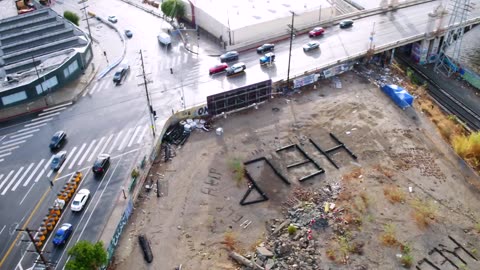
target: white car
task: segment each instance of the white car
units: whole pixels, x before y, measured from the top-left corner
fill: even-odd
[[[233,65],[226,69],[226,76],[232,76],[241,73],[245,71],[246,67],[245,63],[240,62]]]
[[[81,211],[88,200],[90,193],[91,192],[87,189],[82,189],[78,191],[73,200],[71,206],[71,210],[76,212]]]
[[[313,42],[310,42],[303,46],[304,53],[305,52],[307,52],[315,49],[319,49],[319,43],[317,42],[311,41]]]
[[[112,22],[113,23],[117,23],[118,19],[117,20],[116,16],[115,16],[111,15],[113,16],[108,16],[108,21]]]

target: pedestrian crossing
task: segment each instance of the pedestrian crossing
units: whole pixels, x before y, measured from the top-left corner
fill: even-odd
[[[35,133],[40,131],[40,128],[47,125],[51,121],[64,110],[68,108],[68,107],[74,103],[70,102],[45,109],[44,109],[34,118],[27,122],[23,126],[24,128],[20,129],[13,133],[4,136],[0,142],[0,163],[5,162],[5,158],[11,155],[15,149],[18,149],[22,144],[27,142],[31,138],[33,137]]]
[[[40,181],[43,178],[50,178],[58,173],[59,175],[65,172],[69,172],[86,167],[92,166],[92,163],[99,154],[106,153],[112,155],[119,154],[126,150],[137,147],[143,144],[144,137],[149,129],[149,125],[143,124],[121,130],[117,133],[106,135],[98,139],[98,138],[62,149],[67,151],[67,158],[57,172],[50,169],[50,165],[53,159],[53,154],[49,159],[44,158],[36,162],[31,162],[21,166],[17,169],[4,171],[3,173],[0,169],[0,198],[10,192],[14,192]]]

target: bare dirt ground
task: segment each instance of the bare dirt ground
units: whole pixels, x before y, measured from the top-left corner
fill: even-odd
[[[343,87],[337,90],[325,80],[318,89],[284,98],[276,98],[261,106],[215,121],[215,126],[224,128],[224,136],[218,136],[213,132],[194,131],[187,142],[170,162],[153,168],[151,174],[163,173],[160,186],[163,196],[157,199],[154,191],[144,192],[124,232],[116,252],[114,269],[173,269],[182,263],[183,269],[239,269],[239,265],[228,259],[228,251],[232,249],[243,255],[253,255],[257,246],[262,245],[275,254],[271,259],[256,257],[255,261],[269,269],[399,269],[410,266],[419,269],[480,269],[479,239],[480,193],[468,183],[479,181],[478,177],[463,163],[443,141],[437,131],[425,116],[410,109],[403,111],[376,87],[352,72],[340,76]],[[290,186],[283,183],[263,161],[245,167],[270,200],[245,206],[239,204],[247,188],[247,179],[236,180],[231,165],[235,159],[243,161],[266,156],[290,180]],[[301,183],[297,180],[318,170],[311,163],[290,169],[286,166],[305,159],[295,148],[279,152],[274,150],[289,144],[299,144],[326,172]],[[337,145],[328,135],[331,131],[359,157],[355,160],[343,150],[336,151],[331,157],[340,168],[336,168],[308,141],[309,137],[325,150]],[[145,262],[136,237],[144,232],[150,240],[154,258],[150,265]],[[296,229],[278,228],[286,219]],[[250,200],[259,197],[253,191]]]

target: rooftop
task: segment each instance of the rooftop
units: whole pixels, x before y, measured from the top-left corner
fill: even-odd
[[[0,78],[2,82],[0,86],[0,91],[4,91],[27,83],[53,70],[69,59],[79,50],[84,50],[90,41],[85,33],[49,8],[43,8],[35,11],[7,18],[0,20]]]

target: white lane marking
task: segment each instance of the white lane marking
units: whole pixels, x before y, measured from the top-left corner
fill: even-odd
[[[86,91],[86,93],[90,92],[92,95],[99,86],[100,84],[100,82],[97,82],[91,89],[90,91]]]
[[[48,115],[49,114],[65,110],[66,108],[67,107],[63,107],[61,108],[60,108],[49,111],[41,113],[38,114],[38,116]]]
[[[11,152],[7,152],[9,153],[1,154],[0,157],[1,158],[8,156],[12,154]]]
[[[50,169],[46,176],[48,177],[46,178],[50,178],[50,177],[53,173],[53,169]]]
[[[89,152],[95,143],[97,141],[94,139],[89,146],[80,160],[77,165],[81,165],[85,159],[88,155]]]
[[[141,126],[138,126],[135,130],[128,144],[127,143],[127,147],[130,147],[135,139],[137,135],[141,128]]]
[[[72,160],[72,161],[68,167],[68,169],[72,169],[75,164],[75,163],[86,146],[88,144],[84,143],[80,148],[76,155],[75,156]]]
[[[26,128],[18,130],[17,133],[19,133],[29,130],[37,128],[43,126],[47,125],[47,123],[45,123],[32,127]]]
[[[0,142],[1,141],[5,138],[6,138],[6,136],[2,136],[4,137],[0,138]]]
[[[33,134],[28,134],[30,135],[26,135],[22,137],[17,138],[7,141],[2,142],[2,145],[4,145],[16,142],[17,141],[23,140],[27,138],[29,138],[33,136]]]
[[[29,166],[18,181],[16,185],[12,188],[12,191],[15,191],[16,189],[22,181],[26,176],[27,174],[31,169],[34,165],[34,163],[31,163]]]
[[[115,135],[111,134],[102,148],[99,153],[104,153],[105,150],[109,143],[113,137]]]
[[[133,131],[133,128],[130,128],[125,135],[124,138],[121,143],[117,149],[119,151],[121,151],[124,147],[129,138],[131,131]]]
[[[46,164],[45,163],[44,170],[47,170],[51,163],[54,157],[54,155],[52,155]]]
[[[28,127],[36,125],[40,123],[42,123],[47,122],[52,120],[54,118],[49,118],[36,122],[29,124],[25,124],[24,127]]]
[[[3,162],[4,160],[5,159],[0,159],[0,162]]]
[[[23,140],[21,141],[17,141],[19,142],[12,143],[8,145],[0,146],[0,149],[5,149],[14,145],[21,144],[27,141]]]
[[[4,230],[6,226],[5,224],[0,231],[0,236]]]
[[[10,138],[16,138],[23,135],[36,132],[41,130],[39,129],[32,129],[34,130],[27,131],[23,133],[19,134],[11,135]]]
[[[0,176],[0,180],[3,178],[4,174],[1,174]]]
[[[148,124],[143,130],[141,134],[136,143],[139,144],[144,136],[146,132],[149,128]]]
[[[62,165],[60,169],[59,169],[57,173],[60,174],[74,155],[77,149],[77,147],[74,147],[67,156],[66,160],[65,161]]]
[[[37,171],[41,166],[42,164],[45,160],[46,159],[42,159],[36,167],[32,173],[23,185],[24,187],[28,185],[28,184],[31,180]]]
[[[94,157],[96,152],[105,138],[105,137],[106,136],[102,137],[96,147],[95,147],[87,161],[90,162],[93,158]]]
[[[9,177],[14,173],[14,170],[10,171],[10,172],[0,185],[0,189],[4,186]]]
[[[110,147],[109,153],[112,153],[114,149],[114,148],[116,145],[123,132],[123,130],[121,131],[117,134],[117,136],[112,144],[111,149]]]
[[[51,113],[51,114],[39,117],[36,118],[31,120],[31,122],[34,122],[42,120],[52,116],[59,115],[60,113],[61,112],[57,112],[55,113]]]
[[[8,185],[6,186],[4,190],[0,195],[4,195],[14,182],[16,178],[17,178],[19,174],[23,169],[25,167],[21,167],[20,169],[10,181]],[[9,177],[5,178],[8,179],[8,178]]]
[[[73,102],[70,102],[66,103],[55,106],[42,110],[44,112],[51,111],[55,109],[68,106],[73,104]]]
[[[19,146],[15,146],[13,147],[1,150],[0,149],[0,153],[4,152],[8,152],[13,150],[19,148]]]
[[[45,169],[42,169],[37,177],[34,182],[36,182],[34,183],[38,182],[45,172]]]
[[[20,203],[18,204],[21,205],[28,195],[30,191],[31,191],[35,184],[35,182],[34,182],[29,189],[25,194]]]

